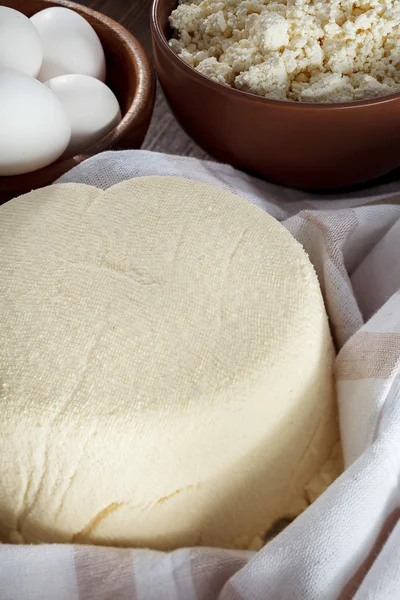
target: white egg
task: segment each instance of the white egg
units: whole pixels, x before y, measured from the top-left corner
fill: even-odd
[[[0,67],[0,176],[18,175],[34,171],[50,164],[62,155],[69,143],[71,134],[71,126],[60,101],[55,94],[44,85],[33,78],[17,70]]]
[[[70,121],[72,131],[70,144],[67,150],[67,156],[76,155],[98,141],[113,129],[121,121],[121,113],[118,101],[113,92],[103,83],[96,79],[83,75],[64,75],[50,80],[44,84],[58,96]]]
[[[38,75],[42,63],[43,55],[41,41],[38,33],[28,17],[16,10],[4,6],[0,6],[0,67],[6,67],[16,69],[34,77]]]
[[[38,32],[42,42],[44,56],[42,66],[38,76],[39,81],[44,82],[52,78],[67,74],[85,74],[105,82],[106,74],[106,67],[104,51],[98,36],[89,23],[77,13],[64,7],[51,7],[35,14],[31,19]]]

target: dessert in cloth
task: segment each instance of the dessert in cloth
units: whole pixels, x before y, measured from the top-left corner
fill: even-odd
[[[165,553],[146,549],[87,546],[80,544],[0,545],[0,597],[15,600],[107,600],[260,600],[285,598],[299,600],[376,599],[397,598],[400,584],[398,572],[400,540],[398,483],[400,474],[400,400],[398,380],[399,372],[400,290],[400,186],[397,182],[351,194],[326,198],[285,189],[255,179],[224,165],[141,151],[103,154],[86,161],[62,178],[62,182],[82,183],[105,189],[127,179],[151,175],[183,177],[200,181],[234,192],[276,217],[305,248],[317,272],[323,293],[338,354],[334,365],[345,471],[318,499],[281,533],[257,552],[216,548],[185,548]]]
[[[280,223],[259,208],[221,188],[179,178],[149,177],[122,182],[105,191],[81,184],[57,184],[14,199],[0,208],[0,270],[3,288],[0,319],[0,376],[2,380],[0,434],[2,442],[0,513],[0,533],[2,542],[73,542],[166,549],[197,545],[236,548],[262,547],[264,536],[279,519],[296,517],[338,474],[335,461],[328,461],[339,438],[332,367],[334,355],[328,322],[317,276],[303,248]],[[328,479],[321,485],[320,470]]]

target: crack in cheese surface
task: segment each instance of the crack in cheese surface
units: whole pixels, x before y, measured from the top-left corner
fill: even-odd
[[[332,367],[334,354],[319,282],[305,252],[284,227],[260,209],[226,191],[191,181],[167,177],[145,177],[119,184],[105,191],[81,184],[55,185],[23,196],[0,207],[0,266],[1,288],[0,319],[0,539],[4,541],[89,543],[169,549],[193,544],[246,548],[280,519],[296,516],[308,505],[306,487],[325,464],[338,438]]]

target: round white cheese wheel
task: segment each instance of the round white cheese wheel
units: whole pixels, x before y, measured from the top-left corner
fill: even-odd
[[[245,548],[280,519],[296,515],[308,505],[307,484],[318,473],[338,439],[332,371],[333,351],[324,305],[316,275],[304,250],[275,219],[233,194],[203,184],[172,178],[142,178],[116,185],[105,192],[89,186],[72,184],[53,186],[27,194],[0,207],[0,271],[2,295],[0,306],[0,487],[0,538],[7,542],[74,542],[170,549],[190,544]]]

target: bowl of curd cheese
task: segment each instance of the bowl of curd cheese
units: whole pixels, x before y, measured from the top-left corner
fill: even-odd
[[[362,184],[386,174],[400,166],[400,5],[394,0],[383,4],[375,0],[290,1],[283,3],[271,0],[221,1],[197,0],[153,0],[152,31],[156,70],[167,99],[181,125],[199,145],[217,159],[281,185],[308,190],[335,189]]]

